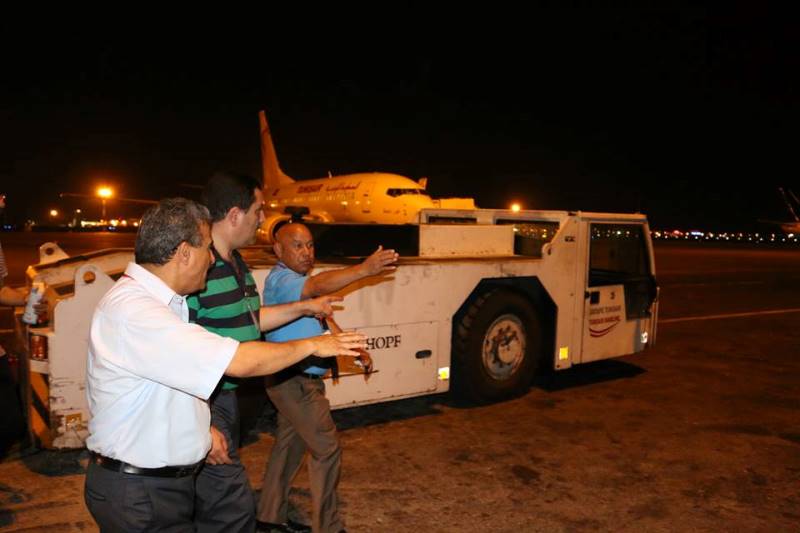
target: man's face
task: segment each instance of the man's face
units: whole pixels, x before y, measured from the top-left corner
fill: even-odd
[[[284,225],[278,232],[274,249],[276,256],[290,269],[300,274],[305,275],[314,267],[314,244],[312,235],[306,226],[296,223]]]
[[[255,189],[253,202],[246,211],[242,211],[241,223],[237,228],[237,235],[239,242],[239,246],[246,246],[256,242],[256,234],[258,229],[265,219],[264,215],[263,206],[264,200],[262,191],[259,189]]]
[[[213,255],[211,251],[211,238],[210,229],[208,224],[202,223],[200,228],[202,237],[201,245],[197,247],[188,246],[189,256],[185,271],[182,277],[186,284],[186,289],[184,294],[189,294],[204,289],[206,282],[206,278],[207,272],[213,261]]]

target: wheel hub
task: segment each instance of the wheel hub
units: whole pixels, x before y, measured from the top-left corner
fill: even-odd
[[[487,330],[484,337],[482,355],[484,366],[490,376],[495,379],[500,380],[508,379],[518,369],[524,358],[526,345],[525,330],[521,322],[517,316],[510,314],[498,316]]]

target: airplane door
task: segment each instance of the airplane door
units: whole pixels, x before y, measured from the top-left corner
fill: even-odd
[[[585,362],[630,354],[640,351],[648,339],[648,333],[654,320],[653,305],[656,295],[656,284],[651,268],[644,225],[639,223],[613,223],[591,222],[589,226],[589,261],[584,283],[584,308],[581,362]]]
[[[361,212],[364,214],[371,214],[372,210],[372,193],[374,188],[375,182],[366,182],[363,186],[359,196],[361,196],[359,200],[361,208]]]

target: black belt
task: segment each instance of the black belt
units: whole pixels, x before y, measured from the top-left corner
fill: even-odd
[[[196,474],[202,466],[205,461],[201,461],[193,465],[179,466],[168,466],[157,468],[142,468],[124,462],[109,458],[92,451],[90,451],[90,462],[112,471],[135,475],[170,478],[178,478]]]

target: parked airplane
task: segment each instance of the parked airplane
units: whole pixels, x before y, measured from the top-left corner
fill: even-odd
[[[426,177],[417,182],[400,175],[380,172],[360,173],[296,181],[285,174],[280,168],[264,110],[259,112],[261,135],[262,164],[266,219],[261,228],[261,235],[270,242],[277,227],[295,215],[303,214],[305,219],[320,222],[347,222],[397,224],[416,223],[420,209],[439,207],[474,209],[475,205],[472,198],[432,199],[425,191]]]
[[[800,217],[796,214],[795,206],[800,206],[800,202],[793,192],[789,189],[785,190],[780,186],[778,189],[789,212],[794,220],[792,221],[780,221],[762,220],[761,222],[780,226],[781,230],[788,235],[796,234],[800,234]]]

